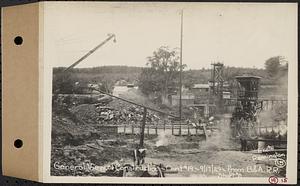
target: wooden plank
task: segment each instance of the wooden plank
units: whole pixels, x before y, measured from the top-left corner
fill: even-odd
[[[203,130],[204,134],[206,137],[207,140],[208,138],[207,131],[206,130],[206,126],[203,126]]]
[[[287,143],[287,140],[280,140],[266,139],[251,139],[249,138],[244,140],[251,141],[259,141],[270,142],[283,143]]]

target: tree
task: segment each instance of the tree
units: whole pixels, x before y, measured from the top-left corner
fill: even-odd
[[[112,93],[114,88],[114,81],[112,79],[105,76],[103,76],[102,80],[99,84],[99,86],[100,90],[101,90],[107,93]]]
[[[191,88],[195,85],[193,84],[200,83],[204,83],[202,82],[200,81],[204,79],[209,79],[202,76],[204,75],[200,73],[196,74],[194,73],[190,70],[189,71],[185,71],[183,74],[183,84],[185,87],[190,89]]]
[[[58,74],[57,75],[53,77],[53,93],[67,94],[71,94],[74,93],[75,85],[77,79],[73,77],[69,74],[64,75]]]
[[[271,77],[275,77],[279,71],[281,66],[281,61],[282,57],[280,56],[274,56],[276,57],[272,57],[267,60],[266,60],[265,64],[265,68],[268,73]]]
[[[157,95],[161,98],[162,103],[167,103],[167,98],[169,94],[169,90],[178,87],[178,81],[180,74],[180,67],[178,51],[177,49],[170,50],[169,47],[163,46],[158,49],[158,50],[153,52],[153,55],[147,58],[148,62],[146,63],[147,67],[143,69],[139,78],[139,86],[142,92],[148,95],[152,94]],[[182,65],[182,68],[186,67],[186,65]]]

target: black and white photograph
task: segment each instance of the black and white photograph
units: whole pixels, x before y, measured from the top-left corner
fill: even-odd
[[[216,184],[221,179],[233,179],[258,178],[266,183],[287,183],[289,178],[288,173],[288,166],[293,166],[288,159],[291,127],[298,124],[289,118],[292,81],[296,81],[296,75],[289,72],[297,65],[296,35],[297,31],[297,21],[296,6],[292,4],[276,3],[143,3],[57,2],[44,5],[44,31],[43,42],[45,63],[51,64],[51,106],[50,153],[49,160],[50,176],[61,177],[127,177],[145,177],[166,179],[170,178],[194,178],[199,183],[207,178],[214,178]]]

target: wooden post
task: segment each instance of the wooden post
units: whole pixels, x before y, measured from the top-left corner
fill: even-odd
[[[247,128],[248,126],[248,134],[252,135],[251,134],[251,128],[248,124]]]
[[[271,105],[271,110],[273,110],[274,106],[274,100],[271,101],[272,105],[271,103],[272,107]]]
[[[156,122],[155,127],[155,134],[158,135],[157,124]]]
[[[124,125],[124,134],[126,134],[126,122]]]
[[[261,135],[261,123],[259,123],[258,126],[258,135]]]
[[[150,126],[148,124],[147,129],[148,137],[150,134],[150,129],[149,128]]]
[[[164,120],[164,125],[163,123],[164,127],[164,132],[166,128],[166,120]]]
[[[261,131],[261,125],[259,128],[259,134],[260,136],[262,132]]]
[[[174,128],[173,123],[171,123],[172,133],[173,136],[174,134]]]
[[[131,124],[132,134],[134,134],[134,126],[135,125]]]
[[[203,129],[203,131],[206,138],[204,139],[207,140],[208,139],[208,135],[206,130],[206,126],[204,124]]]
[[[236,137],[238,133],[237,128],[237,123],[235,121],[234,130],[234,137]]]
[[[189,124],[187,124],[188,128],[188,136],[190,136],[190,131]]]
[[[130,126],[130,121],[127,121],[127,125],[129,129],[128,130],[128,134],[130,134],[130,128],[131,124]],[[126,128],[127,128],[127,127],[126,126]]]
[[[140,135],[140,142],[139,147],[142,148],[144,147],[144,131],[146,123],[147,108],[145,106],[144,108],[143,119],[141,124]]]
[[[182,124],[181,126],[181,122],[180,120],[179,132],[179,136],[181,136],[182,132],[181,130],[182,128],[181,129]]]

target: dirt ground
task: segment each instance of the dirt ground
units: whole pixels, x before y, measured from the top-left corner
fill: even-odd
[[[167,134],[155,136],[145,139],[145,147],[147,150],[145,161],[146,163],[162,164],[170,168],[174,172],[171,174],[166,174],[166,177],[244,177],[268,177],[274,175],[280,176],[285,174],[284,169],[276,169],[275,162],[269,159],[267,154],[256,154],[252,152],[243,152],[239,151],[240,147],[238,143],[226,138],[221,139],[224,131],[218,133],[222,135],[213,134],[206,141],[201,137],[184,137],[174,136]],[[55,167],[55,163],[61,166],[81,165],[83,163],[91,163],[97,166],[108,166],[113,163],[133,164],[132,160],[133,150],[139,142],[139,136],[124,135],[120,135],[112,139],[110,138],[102,139],[98,137],[83,141],[80,145],[70,145],[59,148],[53,148],[52,159],[51,166]],[[81,171],[77,170],[68,170],[52,168],[51,173],[55,175],[90,176],[103,176],[102,172],[85,170]]]
[[[285,174],[284,168],[279,168],[275,166],[275,161],[270,158],[271,154],[257,154],[251,151],[243,152],[239,151],[240,146],[237,142],[224,138],[222,142],[218,141],[218,133],[205,140],[200,137],[182,137],[166,136],[169,140],[165,146],[156,146],[159,137],[151,140],[147,140],[146,143],[148,147],[147,150],[146,163],[152,163],[159,164],[161,163],[175,171],[178,173],[166,174],[166,176],[179,177],[268,177],[273,175],[282,176]]]
[[[224,119],[217,123],[217,130],[211,130],[205,141],[204,136],[176,136],[166,133],[159,133],[158,136],[146,136],[143,146],[147,149],[145,158],[146,164],[163,164],[174,172],[165,176],[188,177],[194,176],[201,177],[254,177],[285,176],[285,153],[271,154],[257,154],[251,151],[241,152],[239,141],[230,140],[231,132],[229,126],[229,121]],[[140,141],[139,135],[126,135],[108,134],[102,131],[98,128],[101,123],[93,122],[94,107],[88,106],[90,109],[84,109],[83,115],[71,112],[67,108],[62,107],[54,113],[52,118],[51,175],[56,176],[104,176],[103,171],[95,170],[95,166],[108,167],[113,164],[133,164],[133,149],[136,148]],[[280,163],[276,162],[279,158]],[[84,104],[82,107],[87,108]]]

